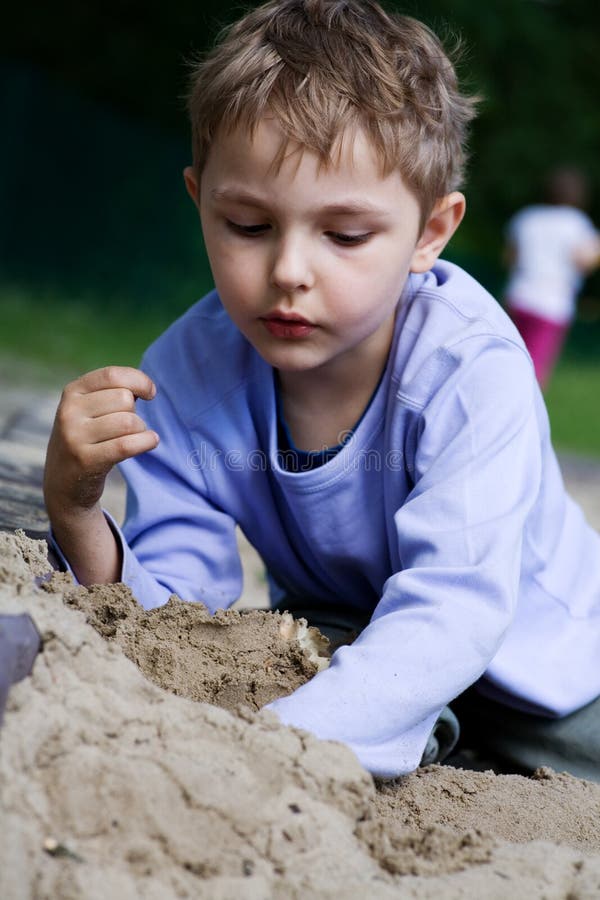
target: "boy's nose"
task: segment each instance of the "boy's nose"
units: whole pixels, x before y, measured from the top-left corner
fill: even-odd
[[[271,281],[274,286],[286,293],[308,289],[314,285],[314,277],[310,257],[307,250],[303,246],[301,240],[284,240],[278,244],[272,266]]]

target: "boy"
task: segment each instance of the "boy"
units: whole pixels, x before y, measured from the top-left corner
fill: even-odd
[[[184,172],[187,189],[198,208],[216,287],[151,346],[140,370],[111,368],[89,373],[65,388],[48,451],[44,491],[55,538],[80,583],[124,580],[147,608],[165,603],[171,592],[214,608],[229,606],[241,592],[241,570],[233,531],[239,523],[267,564],[273,604],[343,630],[363,629],[354,644],[336,650],[331,667],[272,708],[284,722],[348,744],[371,773],[389,778],[407,772],[436,755],[432,736],[438,716],[452,733],[453,719],[444,706],[473,684],[505,713],[537,724],[578,709],[600,695],[600,540],[565,493],[549,438],[547,417],[527,353],[514,327],[493,299],[459,268],[436,260],[463,217],[465,200],[459,191],[465,133],[474,105],[459,93],[454,72],[435,36],[415,20],[387,15],[371,0],[276,0],[245,15],[196,71],[190,98],[195,164]],[[99,509],[104,477],[121,460],[130,491],[123,533]],[[592,766],[569,760],[572,771],[596,774],[598,753]]]

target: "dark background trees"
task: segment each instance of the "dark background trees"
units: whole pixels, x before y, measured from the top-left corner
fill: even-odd
[[[52,287],[64,294],[140,306],[169,303],[176,312],[204,291],[210,282],[193,209],[182,190],[181,171],[189,156],[184,102],[186,58],[210,44],[219,28],[239,14],[240,6],[228,2],[173,0],[168,4],[152,0],[95,1],[42,4],[39,0],[14,6],[6,15],[0,35],[0,105],[3,136],[0,149],[0,280],[23,285]],[[592,177],[596,200],[592,211],[598,221],[600,122],[598,114],[600,39],[600,6],[592,0],[488,0],[484,5],[465,0],[410,0],[395,6],[424,20],[440,33],[461,33],[466,47],[460,70],[466,88],[484,97],[471,141],[472,157],[466,190],[470,211],[450,250],[497,293],[501,285],[500,251],[503,224],[516,207],[535,198],[542,173],[550,165],[566,161],[581,164]]]

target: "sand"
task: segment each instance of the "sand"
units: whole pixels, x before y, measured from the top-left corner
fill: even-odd
[[[274,614],[263,611],[219,611],[212,617],[203,603],[191,604],[172,597],[165,606],[146,613],[123,585],[98,585],[88,589],[72,586],[70,576],[56,574],[44,587],[48,590],[61,592],[66,603],[85,612],[87,621],[107,640],[114,641],[151,681],[174,694],[234,711],[241,705],[257,710],[276,698],[289,694],[329,663],[328,642],[316,629],[294,621],[290,614]]]
[[[173,601],[164,609],[145,614],[122,586],[76,590],[64,577],[42,580],[46,565],[42,546],[21,536],[0,534],[0,613],[29,611],[45,641],[31,676],[12,688],[0,736],[0,897],[10,900],[128,898],[232,898],[489,898],[592,899],[600,895],[600,786],[542,769],[530,779],[432,766],[397,781],[376,785],[347,748],[280,725],[271,713],[254,711],[279,691],[287,693],[322,666],[326,646],[269,613],[224,613],[212,620],[202,608]]]

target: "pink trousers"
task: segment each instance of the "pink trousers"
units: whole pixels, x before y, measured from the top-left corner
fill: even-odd
[[[541,387],[545,388],[558,358],[569,329],[569,323],[561,324],[526,311],[509,307],[509,313],[514,323],[519,331],[532,358],[537,379]]]

